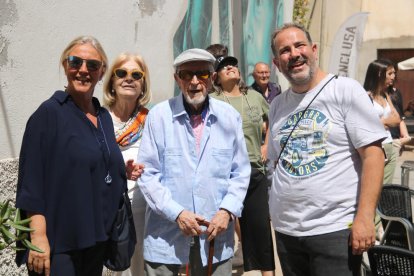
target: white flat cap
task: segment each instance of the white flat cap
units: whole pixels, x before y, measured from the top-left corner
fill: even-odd
[[[179,55],[176,57],[173,64],[174,68],[176,68],[180,65],[188,62],[195,61],[205,61],[211,63],[213,66],[216,60],[212,54],[211,54],[207,51],[203,49],[196,48],[192,48],[184,51]]]

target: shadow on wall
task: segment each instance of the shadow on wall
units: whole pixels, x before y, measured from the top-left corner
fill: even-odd
[[[4,29],[6,30],[10,29],[13,24],[18,21],[19,15],[16,6],[15,1],[0,1],[0,8],[1,12],[0,21],[0,29]],[[0,79],[0,115],[3,111],[3,116],[4,124],[6,129],[1,131],[6,134],[7,143],[4,147],[8,146],[9,150],[9,155],[16,158],[16,152],[13,146],[11,135],[9,120],[7,114],[8,114],[6,109],[2,91],[2,85]],[[0,35],[0,66],[6,66],[8,62],[8,52],[9,42],[6,35],[4,37],[2,32]]]
[[[3,115],[3,119],[5,127],[5,132],[8,146],[10,150],[10,153],[12,157],[16,157],[16,151],[15,151],[13,143],[12,144],[11,130],[9,122],[8,114],[6,109],[5,102],[3,98],[2,88],[0,84],[0,110],[2,110]]]

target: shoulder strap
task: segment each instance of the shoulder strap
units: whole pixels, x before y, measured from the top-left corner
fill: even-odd
[[[274,167],[275,169],[285,148],[293,132],[296,128],[298,124],[301,120],[303,116],[303,114],[307,111],[309,107],[313,102],[316,98],[326,86],[328,84],[335,78],[337,79],[339,77],[336,75],[334,75],[325,83],[312,99],[300,115],[300,116],[290,132],[285,142],[282,146],[281,151],[275,163]]]

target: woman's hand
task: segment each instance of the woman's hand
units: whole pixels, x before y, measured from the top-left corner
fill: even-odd
[[[50,246],[46,235],[32,235],[31,239],[31,243],[39,248],[45,252],[43,253],[38,252],[31,250],[29,252],[28,261],[27,263],[28,269],[37,273],[42,274],[44,270],[45,276],[50,276]]]
[[[133,159],[129,159],[125,164],[126,168],[127,178],[130,180],[136,181],[141,175],[143,173],[144,165],[135,163]]]
[[[31,217],[30,227],[36,231],[31,232],[30,235],[31,243],[41,249],[44,253],[29,250],[29,254],[27,263],[28,269],[35,272],[40,274],[44,272],[45,276],[50,276],[50,247],[46,233],[46,220],[43,215],[39,214],[28,213],[28,217]]]

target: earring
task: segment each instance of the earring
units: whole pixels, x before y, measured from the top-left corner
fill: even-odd
[[[111,91],[111,95],[115,95],[115,90],[113,88]]]

